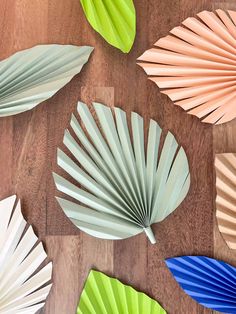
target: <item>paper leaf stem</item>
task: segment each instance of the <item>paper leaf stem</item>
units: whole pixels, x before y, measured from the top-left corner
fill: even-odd
[[[111,278],[102,273],[97,271],[91,270],[87,279],[85,286],[81,295],[79,304],[77,310],[77,314],[103,314],[107,313],[112,314],[119,314],[123,313],[132,314],[166,314],[166,311],[154,300],[149,297],[145,294],[137,291],[131,287],[123,284],[117,279]]]
[[[164,94],[168,95],[171,100],[190,114],[197,116],[204,122],[214,124],[219,124],[230,121],[236,117],[236,12],[232,11],[224,11],[219,9],[214,12],[203,11],[197,14],[197,18],[192,17],[188,18],[182,22],[183,26],[178,26],[171,30],[169,35],[160,39],[155,43],[154,47],[148,50],[138,58],[139,64],[145,71],[151,80],[155,82]]]
[[[233,267],[221,261],[202,256],[182,256],[184,257],[171,258],[166,260],[166,263],[172,274],[184,291],[196,301],[205,307],[224,313],[236,313],[236,268]]]
[[[236,154],[230,153],[223,154],[217,154],[215,159],[216,179],[216,187],[217,191],[216,204],[216,213],[219,229],[228,246],[232,249],[236,250]]]
[[[101,0],[97,1],[91,0],[80,0],[83,9],[87,19],[93,28],[110,44],[125,53],[129,52],[133,44],[135,38],[136,28],[136,17],[135,8],[132,0],[118,0],[114,1],[106,0]]]
[[[16,53],[8,58],[0,62],[0,117],[17,114],[31,109],[40,103],[46,100],[52,96],[72,79],[74,75],[80,72],[83,66],[88,60],[93,48],[85,46],[81,47],[69,45],[40,45]]]
[[[54,173],[54,179],[58,190],[81,203],[79,204],[61,198],[57,198],[60,205],[66,214],[77,227],[93,236],[108,239],[124,239],[144,231],[152,243],[156,242],[150,226],[154,223],[160,222],[176,209],[186,196],[190,183],[189,167],[186,155],[183,148],[179,146],[174,137],[170,132],[166,136],[162,150],[158,159],[159,146],[162,130],[154,120],[150,120],[147,149],[145,154],[143,118],[136,113],[132,112],[131,117],[131,138],[125,112],[118,108],[114,108],[114,116],[110,108],[98,103],[92,103],[97,117],[96,122],[86,104],[79,102],[77,109],[83,125],[72,115],[71,127],[75,136],[66,129],[63,142],[73,156],[73,160],[59,148],[58,150],[57,161],[59,166],[76,181],[77,185]],[[87,134],[83,131],[85,127]]]
[[[14,205],[16,200],[16,196],[12,196],[1,201],[0,202],[0,286],[0,314],[13,314],[11,313],[31,314],[35,313],[44,306],[45,301],[52,285],[47,283],[51,280],[52,272],[52,263],[48,263],[47,265],[42,267],[42,264],[47,257],[42,244],[38,239],[31,226],[27,226],[27,223],[23,217],[21,211],[20,200],[14,210]]]

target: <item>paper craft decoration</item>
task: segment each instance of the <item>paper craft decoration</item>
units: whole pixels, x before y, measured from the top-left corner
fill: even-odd
[[[57,161],[59,166],[85,189],[80,188],[61,176],[54,174],[54,179],[58,190],[80,202],[80,205],[61,198],[57,198],[60,205],[65,213],[78,228],[96,237],[108,239],[121,239],[129,237],[145,231],[152,244],[156,241],[150,226],[154,223],[161,221],[177,208],[187,194],[190,183],[189,167],[186,155],[183,148],[179,146],[174,137],[170,132],[166,136],[163,148],[158,159],[160,140],[162,130],[155,121],[150,120],[147,149],[145,155],[143,118],[136,113],[132,112],[131,117],[131,126],[132,140],[130,136],[125,112],[118,108],[114,108],[115,120],[111,108],[98,103],[93,103],[93,107],[96,113],[99,124],[97,125],[86,104],[79,102],[77,107],[83,126],[78,121],[72,114],[71,125],[75,136],[66,130],[63,143],[73,156],[76,162],[66,155],[62,150],[58,149]],[[87,134],[83,131],[85,127]]]
[[[182,22],[183,26],[178,26],[171,30],[169,35],[160,39],[155,43],[155,47],[147,51],[138,58],[139,64],[145,71],[148,75],[150,80],[154,81],[159,87],[162,93],[168,95],[173,102],[181,107],[190,114],[195,115],[205,123],[220,124],[231,120],[236,117],[236,12],[230,11],[217,10],[213,12],[204,11],[197,14],[197,18],[192,17],[188,18]]]
[[[16,53],[8,58],[0,62],[0,117],[5,116],[14,115],[31,109],[52,96],[61,88],[71,80],[73,76],[80,72],[83,66],[88,60],[93,48],[85,46],[81,47],[69,45],[40,45]]]
[[[27,314],[31,314],[35,313],[44,306],[45,301],[52,285],[47,283],[51,280],[52,270],[52,263],[48,263],[47,265],[42,267],[42,264],[45,260],[47,256],[44,250],[41,241],[40,243],[31,226],[28,226],[21,212],[20,200],[14,210],[14,205],[16,200],[16,196],[12,196],[1,201],[0,202],[0,286],[0,313],[9,314],[15,313]],[[38,270],[39,266],[42,269]]]
[[[216,179],[216,187],[217,191],[216,204],[216,215],[218,223],[219,229],[228,246],[232,249],[236,250],[236,154],[230,153],[224,154],[217,154],[215,159]]]
[[[98,32],[108,43],[126,53],[130,51],[134,42],[136,31],[136,17],[135,8],[132,0],[115,0],[117,1],[103,0],[98,1],[90,0],[80,0],[83,9],[87,19],[94,30]]]
[[[107,313],[112,314],[124,313],[131,314],[166,314],[166,311],[154,300],[149,297],[145,294],[137,291],[131,287],[123,284],[117,279],[111,278],[102,273],[97,271],[91,270],[88,277],[84,288],[81,295],[79,304],[77,310],[77,314],[103,314]]]
[[[166,260],[167,265],[176,280],[186,293],[203,306],[224,313],[236,313],[236,268],[233,267],[221,261],[202,256],[182,256],[184,257],[171,258]]]

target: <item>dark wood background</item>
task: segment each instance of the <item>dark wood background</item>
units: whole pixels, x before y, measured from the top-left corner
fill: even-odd
[[[147,77],[141,68],[136,65],[136,59],[160,37],[167,35],[168,31],[179,24],[182,20],[203,10],[224,9],[236,9],[236,1],[186,0],[135,0],[137,15],[137,34],[133,50],[127,55],[108,45],[88,24],[83,14],[79,0],[0,0],[0,57],[4,58],[19,50],[43,43],[56,43],[94,46],[95,50],[89,62],[78,76],[52,98],[31,111],[15,116],[0,119],[0,199],[16,193],[22,200],[24,214],[45,244],[49,257],[53,262],[53,287],[42,314],[74,314],[79,297],[89,270],[94,268],[116,277],[125,283],[145,292],[159,302],[169,314],[204,314],[213,312],[197,304],[181,290],[164,264],[165,258],[183,255],[205,255],[222,259],[236,266],[236,253],[230,252],[219,233],[215,221],[215,182],[213,164],[215,152],[236,152],[236,121],[215,127],[202,123],[196,118],[186,114],[183,110],[172,104]],[[69,123],[71,113],[75,112],[78,99],[89,103],[93,100],[100,101],[111,106],[116,105],[126,110],[128,114],[133,110],[145,117],[146,122],[151,118],[155,119],[165,130],[170,129],[185,149],[189,160],[191,172],[191,186],[189,194],[179,208],[163,222],[153,227],[158,241],[157,245],[151,245],[144,234],[126,240],[113,242],[93,238],[77,230],[65,216],[54,198],[56,192],[51,173],[58,170],[56,163],[56,148],[62,145],[63,132]]]

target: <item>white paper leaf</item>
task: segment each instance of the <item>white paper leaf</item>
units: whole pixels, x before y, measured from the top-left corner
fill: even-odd
[[[179,146],[173,135],[169,132],[165,138],[164,144],[159,159],[158,157],[161,134],[162,130],[154,120],[150,120],[147,149],[145,154],[143,118],[136,113],[131,114],[131,139],[125,112],[118,108],[114,108],[115,120],[110,108],[98,103],[93,103],[99,125],[95,121],[87,106],[79,101],[78,106],[78,112],[82,121],[82,126],[72,114],[71,126],[75,135],[73,137],[67,129],[64,138],[64,144],[73,156],[73,159],[65,154],[62,150],[58,149],[58,165],[77,182],[78,186],[54,173],[54,179],[58,190],[78,201],[80,204],[60,198],[58,201],[65,213],[78,228],[94,236],[107,239],[120,239],[129,237],[145,231],[151,242],[155,244],[155,238],[150,227],[152,223],[160,222],[176,209],[186,196],[190,183],[189,167],[186,155],[183,148]]]
[[[0,314],[14,314],[18,313],[31,314],[36,313],[39,309],[43,307],[46,299],[51,287],[48,283],[51,279],[52,273],[52,262],[42,268],[42,264],[47,257],[41,242],[40,243],[31,226],[27,226],[27,223],[22,215],[20,201],[19,201],[14,210],[16,196],[12,196],[0,201],[0,214],[1,218],[0,223]]]
[[[18,52],[6,59],[0,62],[0,117],[12,115],[29,110],[52,96],[72,79],[74,75],[78,74],[81,70],[83,66],[87,61],[93,49],[94,48],[86,46],[58,45],[52,44],[50,45],[41,45]]]

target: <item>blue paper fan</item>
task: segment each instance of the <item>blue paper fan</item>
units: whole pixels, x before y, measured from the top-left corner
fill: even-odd
[[[203,256],[182,256],[184,257],[171,258],[166,260],[166,263],[176,280],[186,293],[203,306],[224,313],[236,313],[236,269],[228,264],[221,261]]]

